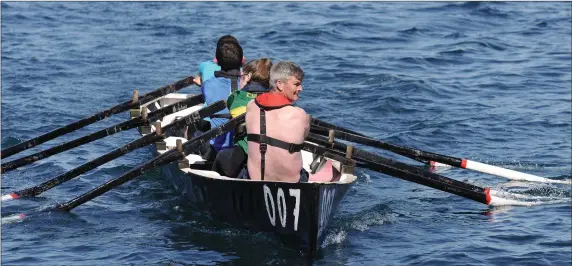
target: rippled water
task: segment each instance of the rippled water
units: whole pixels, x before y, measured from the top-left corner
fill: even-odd
[[[565,2],[428,2],[304,3],[212,2],[2,2],[2,136],[2,149],[127,100],[136,88],[144,93],[196,73],[199,62],[213,58],[216,41],[221,35],[232,34],[238,38],[248,59],[268,56],[275,60],[293,60],[307,72],[299,105],[314,116],[392,143],[470,159],[556,179],[572,178],[571,78],[572,6]],[[530,207],[489,207],[453,195],[366,170],[358,170],[359,180],[347,195],[334,218],[316,264],[433,264],[534,264],[571,265],[572,188],[568,185],[549,185],[514,182],[466,170],[440,169],[439,173],[466,182],[532,197],[540,196],[551,199]],[[47,212],[18,223],[2,225],[2,265],[233,264],[299,264],[308,262],[297,253],[268,234],[247,232],[218,222],[178,198],[176,193],[155,170],[67,213]],[[2,175],[2,194],[35,185],[137,138],[133,129]],[[150,151],[142,148],[35,198],[2,203],[2,216],[43,208],[69,200],[124,172],[152,156]],[[21,154],[29,154],[125,120],[123,113]],[[182,91],[197,92],[195,87]]]

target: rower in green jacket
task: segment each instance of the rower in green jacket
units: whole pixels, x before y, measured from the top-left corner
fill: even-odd
[[[246,112],[246,105],[260,94],[264,93],[269,91],[269,74],[272,63],[269,57],[250,61],[243,67],[240,82],[241,89],[231,93],[227,100],[227,106],[233,118]],[[246,133],[242,134],[235,132],[234,142],[234,146],[228,149],[222,150],[218,153],[213,165],[213,170],[222,175],[233,178],[237,177],[246,164],[248,151],[248,147]]]

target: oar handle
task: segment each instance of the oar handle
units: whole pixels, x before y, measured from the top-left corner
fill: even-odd
[[[192,75],[172,84],[160,88],[152,92],[150,92],[140,97],[138,102],[134,102],[130,100],[90,116],[54,130],[29,140],[20,143],[0,151],[0,158],[6,158],[19,152],[36,146],[40,144],[60,136],[84,127],[95,122],[102,120],[114,114],[122,112],[146,103],[154,99],[168,94],[177,91],[194,83]]]

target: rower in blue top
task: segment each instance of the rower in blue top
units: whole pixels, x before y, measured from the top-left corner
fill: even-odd
[[[238,89],[240,74],[240,68],[242,64],[243,54],[242,47],[236,42],[229,41],[217,44],[216,55],[217,62],[221,70],[214,72],[214,77],[210,78],[202,83],[201,90],[205,100],[205,104],[211,104],[217,101],[227,99],[231,92]],[[210,141],[210,145],[203,146],[200,152],[204,159],[209,160],[214,160],[218,151],[232,147],[233,130]],[[230,114],[227,108],[211,116],[210,123],[211,128],[217,127],[227,122]]]

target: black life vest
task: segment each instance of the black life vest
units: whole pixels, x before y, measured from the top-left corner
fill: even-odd
[[[216,71],[214,72],[214,76],[217,78],[221,77],[228,78],[231,80],[231,93],[237,90],[238,88],[238,79],[240,76],[240,70],[236,69],[232,69],[234,70],[224,71]]]
[[[261,180],[264,180],[265,164],[265,156],[267,149],[267,145],[268,145],[284,149],[292,153],[301,151],[304,143],[299,144],[289,143],[266,135],[266,123],[265,112],[267,111],[279,109],[287,106],[291,106],[291,103],[284,97],[280,95],[283,99],[282,99],[276,94],[265,93],[255,98],[255,103],[260,109],[260,134],[247,134],[247,140],[259,143],[260,144],[261,162]],[[263,103],[260,102],[261,99],[265,100],[265,99],[273,98],[272,99]]]

